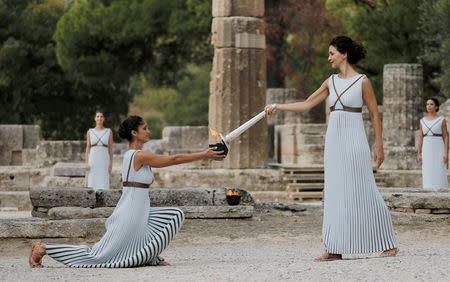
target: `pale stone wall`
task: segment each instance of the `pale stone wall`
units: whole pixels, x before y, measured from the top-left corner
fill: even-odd
[[[383,135],[385,151],[385,161],[382,168],[389,169],[416,169],[421,168],[416,161],[416,154],[415,133],[419,126],[419,121],[422,116],[421,112],[423,100],[423,72],[421,64],[389,64],[384,66],[383,83],[384,104],[383,123]]]
[[[262,18],[264,14],[264,2],[260,0],[255,1],[213,0],[212,43],[214,47],[214,57],[211,75],[209,106],[209,127],[210,127],[225,135],[241,125],[263,110],[266,103],[265,99],[266,93],[266,69],[265,46],[264,23]],[[227,158],[222,162],[211,163],[214,168],[262,168],[266,166],[268,157],[267,142],[267,125],[264,121],[260,121],[239,137],[231,142]],[[213,144],[219,141],[214,137],[209,137],[209,143]]]
[[[0,125],[0,165],[22,165],[23,157],[22,153],[24,149],[30,149],[35,148],[38,143],[40,139],[39,135],[40,131],[40,127],[37,125]]]

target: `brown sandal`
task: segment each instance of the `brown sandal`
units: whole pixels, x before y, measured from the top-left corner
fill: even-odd
[[[383,257],[392,257],[396,256],[399,251],[399,249],[398,248],[394,248],[392,249],[386,250],[381,253],[380,256]]]
[[[43,267],[42,263],[42,259],[45,254],[46,254],[45,245],[44,243],[40,242],[34,242],[32,246],[29,258],[29,263],[30,267],[35,268],[41,268]],[[44,250],[42,251],[41,252],[41,247],[44,247]]]
[[[340,254],[331,254],[327,252],[324,253],[324,254],[314,259],[316,261],[329,261],[338,260],[342,260],[342,255]]]

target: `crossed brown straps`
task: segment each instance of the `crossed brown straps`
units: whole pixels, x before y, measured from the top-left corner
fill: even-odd
[[[97,136],[93,130],[91,130],[91,134],[92,132],[96,138],[97,137],[98,140],[97,141],[95,144],[91,144],[91,147],[97,146],[101,146],[108,147],[108,145],[102,143],[104,142],[101,141],[101,139],[108,131],[109,130],[105,130],[105,131],[101,136],[100,138]],[[98,144],[99,142],[103,144],[98,145],[100,144]]]
[[[424,120],[423,124],[428,128],[428,130],[424,135],[424,137],[429,136],[444,136],[441,134],[435,134],[432,130],[432,129],[434,126],[435,125],[440,121],[440,118],[439,118],[430,126],[428,126]],[[428,135],[429,132],[433,133],[431,134],[433,135]]]
[[[330,107],[330,111],[336,111],[336,110],[352,112],[362,112],[362,108],[351,107],[345,106],[341,100],[340,99],[346,91],[352,87],[357,81],[363,77],[365,76],[363,75],[362,75],[359,77],[340,94],[339,95],[336,89],[334,79],[334,75],[332,75],[332,82],[334,90],[337,96],[337,99],[334,104]],[[335,107],[338,101],[340,102],[343,108],[344,109],[336,109]]]
[[[129,173],[130,171],[133,158],[138,151],[134,151],[130,159],[130,161],[127,173],[126,181],[124,182],[123,183],[123,187],[132,187],[145,188],[149,188],[150,186],[150,184],[143,183],[137,182],[130,182],[128,181]]]

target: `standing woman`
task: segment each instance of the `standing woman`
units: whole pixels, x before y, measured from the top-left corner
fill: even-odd
[[[124,155],[122,176],[123,186],[122,195],[113,212],[106,222],[106,233],[99,242],[94,245],[92,249],[86,246],[80,246],[60,244],[45,244],[41,242],[34,242],[28,262],[31,267],[42,267],[42,259],[45,254],[66,265],[72,267],[117,268],[147,265],[169,265],[159,255],[169,244],[184,222],[184,214],[180,209],[173,207],[150,207],[149,188],[154,178],[150,167],[165,167],[204,159],[223,160],[224,155],[220,155],[222,151],[212,151],[217,148],[210,148],[200,153],[184,154],[179,154],[171,156],[157,155],[150,152],[141,151],[143,144],[149,141],[149,130],[145,121],[140,116],[131,116],[124,120],[119,130],[120,137],[129,140],[129,149]]]
[[[439,103],[437,99],[432,98],[427,100],[426,107],[428,113],[426,117],[422,118],[420,122],[420,134],[418,144],[418,149],[417,158],[418,162],[422,164],[423,188],[428,189],[437,190],[443,188],[448,188],[447,171],[448,155],[449,143],[446,122],[443,116],[438,116],[437,113],[439,110]]]
[[[325,175],[323,233],[324,251],[323,255],[314,260],[321,261],[342,259],[342,254],[368,253],[381,252],[381,256],[395,256],[398,251],[398,244],[394,231],[389,211],[377,188],[373,174],[370,151],[365,132],[362,116],[362,110],[363,100],[367,104],[373,124],[376,138],[376,147],[374,158],[379,168],[384,159],[384,154],[382,142],[382,130],[375,96],[370,81],[364,74],[360,74],[355,71],[354,65],[365,57],[366,49],[359,43],[346,36],[335,37],[330,43],[328,60],[333,68],[339,69],[339,74],[332,74],[306,101],[288,104],[275,104],[264,108],[268,114],[272,114],[278,110],[297,112],[306,112],[328,98],[330,109],[330,115],[326,136],[324,158],[324,169]]]
[[[105,128],[103,124],[105,119],[103,111],[97,110],[95,114],[96,127],[88,130],[86,136],[87,137],[85,159],[85,168],[88,174],[88,186],[95,190],[104,189],[109,189],[109,176],[112,170],[113,152],[113,136],[109,128]]]

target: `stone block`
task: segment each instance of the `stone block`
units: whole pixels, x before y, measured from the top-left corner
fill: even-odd
[[[117,204],[122,194],[122,190],[121,189],[119,190],[100,190],[96,191],[97,205],[97,207],[115,207]]]
[[[235,129],[262,111],[265,105],[266,71],[265,51],[260,49],[215,48],[213,67],[211,74],[209,109],[209,126],[219,132],[226,134]],[[266,167],[268,157],[267,134],[267,124],[264,118],[230,143],[230,151],[226,159],[221,162],[212,162],[212,168],[261,168]],[[217,143],[216,137],[210,137],[209,143]]]
[[[430,211],[434,214],[448,214],[450,213],[450,209],[433,209]]]
[[[238,205],[236,206],[180,206],[180,209],[185,213],[185,217],[191,219],[202,219],[209,218],[207,219],[218,218],[248,218],[253,216],[254,210],[253,206],[246,206]]]
[[[95,191],[89,188],[57,187],[50,187],[48,188],[40,188],[34,189],[30,191],[30,195],[31,201],[34,207],[58,207],[65,206],[92,207],[96,207],[96,195]]]
[[[21,151],[23,147],[23,130],[21,125],[0,125],[0,165],[11,165],[12,151]]]
[[[214,205],[213,198],[214,192],[212,189],[198,188],[182,188],[178,189],[150,189],[149,192],[151,206],[209,206]]]
[[[56,163],[60,161],[65,162],[83,162],[85,158],[85,153],[86,141],[78,141],[40,141],[37,147],[37,163],[38,167],[46,167],[51,166]]]
[[[36,164],[37,158],[36,160],[37,154],[37,150],[35,149],[23,149],[22,152],[22,165],[27,166],[36,166]]]
[[[57,220],[66,219],[74,219],[95,218],[107,218],[111,215],[114,210],[114,207],[87,208],[79,207],[56,207],[48,210],[48,218]]]
[[[387,205],[392,208],[411,208],[416,210],[419,209],[445,209],[450,207],[450,193],[442,192],[421,192],[423,193],[406,192],[404,193],[400,191],[398,192],[380,192]]]
[[[34,239],[41,238],[83,238],[93,236],[101,236],[105,231],[104,222],[105,224],[105,219],[85,219],[81,220],[77,219],[67,220],[48,220],[37,218],[27,219],[0,220],[0,238],[30,238]]]
[[[260,0],[212,0],[212,11],[213,17],[218,17],[241,16],[257,17],[262,18],[264,15],[264,1]]]
[[[413,213],[415,212],[414,209],[410,208],[394,208],[393,210],[397,212]]]
[[[38,125],[22,125],[23,131],[23,148],[26,149],[35,149],[38,144],[40,141],[40,126]]]
[[[416,208],[415,213],[420,214],[430,214],[431,212],[431,210],[429,209],[417,209]]]
[[[30,200],[28,191],[16,191],[12,192],[0,192],[0,207],[14,207],[18,209],[19,211],[30,210],[32,208]]]
[[[229,17],[225,18],[219,17],[221,18],[214,18],[212,24],[212,35],[211,44],[217,48],[228,48],[232,47],[239,48],[248,48],[265,49],[264,21],[260,19],[248,17]]]
[[[51,176],[75,177],[84,177],[86,173],[84,163],[62,162],[57,162],[51,169]]]

